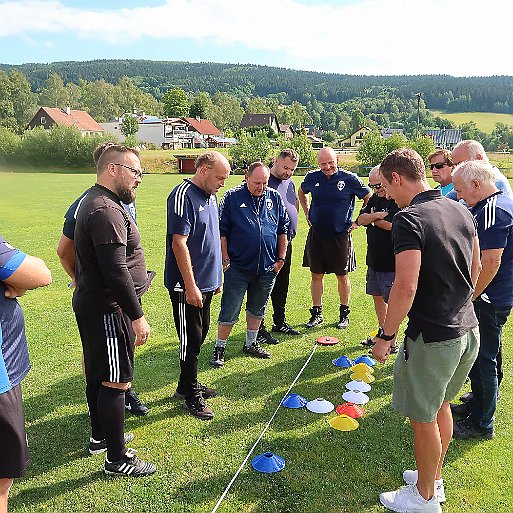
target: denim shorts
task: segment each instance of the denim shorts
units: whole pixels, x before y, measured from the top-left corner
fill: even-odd
[[[414,340],[406,337],[400,348],[394,364],[393,396],[392,403],[393,408],[414,421],[428,423],[434,421],[443,402],[449,402],[457,396],[466,379],[478,353],[479,347],[479,332],[477,326],[459,338],[444,341],[425,343],[421,334]]]
[[[366,293],[373,296],[382,296],[386,304],[388,302],[389,296],[395,277],[395,272],[386,272],[376,271],[368,266],[366,277]]]
[[[273,269],[269,270],[264,274],[258,275],[243,272],[238,270],[231,266],[224,274],[224,278],[223,291],[221,299],[221,306],[218,323],[221,325],[232,325],[237,322],[245,293],[247,292],[246,310],[248,315],[256,319],[262,319],[265,314],[265,309],[273,287],[277,274]]]

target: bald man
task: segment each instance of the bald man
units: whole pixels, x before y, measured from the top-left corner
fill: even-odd
[[[319,150],[318,163],[320,169],[311,171],[307,174],[298,191],[299,200],[310,228],[306,242],[303,260],[303,267],[309,267],[311,272],[311,292],[312,298],[311,319],[304,325],[309,329],[324,323],[322,308],[322,298],[324,286],[324,274],[335,273],[337,277],[340,302],[340,310],[337,328],[342,329],[349,326],[349,312],[350,283],[348,272],[355,269],[354,253],[351,241],[350,233],[353,228],[353,216],[356,198],[363,199],[364,207],[372,194],[370,190],[355,174],[338,167],[336,153],[330,147]],[[311,203],[307,195],[311,194]]]

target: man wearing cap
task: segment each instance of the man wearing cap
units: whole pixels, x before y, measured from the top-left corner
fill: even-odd
[[[474,293],[474,308],[478,319],[481,343],[477,359],[469,374],[472,388],[472,398],[466,403],[455,406],[452,411],[468,416],[454,424],[454,438],[474,438],[491,439],[494,434],[494,415],[497,403],[498,389],[497,359],[500,351],[502,329],[513,307],[513,200],[499,191],[496,185],[496,177],[492,166],[487,162],[476,160],[462,163],[455,168],[453,175],[453,183],[459,199],[463,199],[470,208],[476,220],[481,253],[482,269]]]
[[[415,458],[417,469],[404,471],[403,476],[408,486],[380,494],[381,504],[394,511],[415,511],[441,513],[440,503],[445,500],[441,470],[445,454],[452,436],[452,417],[449,403],[458,393],[477,355],[479,343],[479,333],[471,299],[480,269],[479,246],[474,221],[470,212],[458,202],[445,200],[439,190],[431,190],[426,178],[424,161],[414,150],[402,148],[389,153],[380,164],[380,172],[387,196],[395,200],[401,210],[394,216],[392,231],[396,261],[396,274],[384,323],[374,340],[372,351],[378,361],[385,363],[404,317],[408,316],[405,338],[394,363],[393,397],[392,406],[399,412],[409,418],[413,430]]]
[[[336,327],[342,329],[349,326],[349,308],[350,284],[348,272],[355,269],[355,258],[350,233],[354,227],[352,220],[356,198],[363,199],[364,207],[372,193],[355,174],[338,167],[335,151],[328,147],[320,150],[317,158],[320,169],[308,172],[299,189],[299,200],[310,228],[308,234],[304,252],[303,267],[309,267],[311,272],[311,293],[312,299],[311,318],[304,326],[311,328],[323,324],[322,299],[325,274],[334,273],[337,277],[340,303],[339,320]],[[308,198],[307,194],[311,194],[311,205]]]

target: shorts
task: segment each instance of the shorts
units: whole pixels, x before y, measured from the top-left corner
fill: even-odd
[[[267,303],[269,299],[277,274],[272,268],[263,275],[257,275],[249,273],[245,273],[234,268],[230,267],[225,273],[224,278],[223,291],[221,299],[221,306],[218,323],[221,325],[234,325],[238,320],[245,293],[247,292],[246,310],[247,314],[256,319],[263,319]]]
[[[99,383],[103,382],[126,383],[131,382],[133,377],[135,335],[129,317],[120,310],[110,313],[75,314],[83,348],[86,379],[87,383]]]
[[[29,463],[29,459],[27,437],[25,427],[22,399],[21,385],[18,385],[8,391],[0,394],[0,478],[17,478],[22,476]]]
[[[395,277],[395,272],[388,272],[376,271],[368,266],[366,277],[366,294],[374,296],[382,296],[386,304],[388,303],[390,291],[392,287]]]
[[[339,276],[346,275],[347,273],[356,269],[356,260],[353,246],[350,234],[346,232],[329,236],[325,236],[318,233],[310,226],[307,238],[303,258],[303,267],[309,267],[311,272],[317,274],[328,274],[333,273]]]
[[[449,402],[457,396],[461,389],[477,356],[479,348],[479,332],[477,326],[461,337],[445,341],[425,343],[421,334],[414,340],[406,337],[399,350],[394,366],[393,396],[392,403],[393,408],[413,420],[419,422],[433,422],[443,402]]]

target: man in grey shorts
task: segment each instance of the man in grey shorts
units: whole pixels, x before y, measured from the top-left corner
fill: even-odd
[[[411,149],[398,149],[386,156],[380,166],[380,172],[388,197],[392,198],[402,210],[394,216],[392,234],[396,259],[396,277],[391,291],[385,323],[374,340],[373,354],[383,364],[388,357],[402,321],[408,314],[408,323],[403,341],[394,365],[393,408],[409,418],[414,434],[414,451],[417,470],[405,471],[403,476],[408,486],[380,495],[381,504],[394,511],[423,512],[441,512],[440,502],[445,500],[441,469],[446,451],[452,436],[453,424],[449,402],[456,397],[477,355],[479,344],[477,322],[471,300],[480,269],[479,248],[475,224],[469,211],[457,202],[448,201],[442,197],[440,190],[432,190],[426,180],[424,163],[419,155]]]

